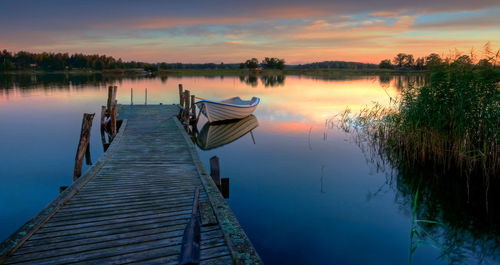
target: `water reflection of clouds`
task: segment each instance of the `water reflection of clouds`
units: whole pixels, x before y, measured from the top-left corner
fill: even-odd
[[[181,83],[196,96],[218,100],[236,96],[247,98],[257,96],[261,98],[261,103],[256,113],[263,124],[272,123],[278,124],[285,130],[296,128],[299,123],[324,123],[325,120],[349,107],[355,111],[376,101],[382,104],[389,104],[389,96],[394,96],[398,94],[398,87],[407,80],[398,76],[382,79],[377,76],[352,77],[337,78],[333,80],[326,80],[301,76],[254,76],[255,80],[250,76],[232,76],[208,78],[204,77],[130,78],[119,76],[87,75],[47,75],[5,76],[0,79],[1,87],[0,100],[8,100],[6,94],[11,101],[22,94],[37,94],[36,91],[44,90],[50,92],[51,97],[62,99],[74,90],[99,89],[92,93],[84,93],[87,100],[93,99],[98,100],[103,98],[103,92],[98,88],[104,88],[108,85],[119,85],[118,101],[123,104],[128,104],[130,100],[131,88],[133,88],[134,102],[139,103],[144,102],[146,87],[148,91],[148,103],[152,104],[165,103],[178,103],[177,84]],[[252,84],[252,89],[248,87],[249,78],[257,82]],[[287,121],[296,125],[286,126]],[[277,125],[272,125],[273,130],[277,129]],[[391,80],[388,86],[386,80]]]

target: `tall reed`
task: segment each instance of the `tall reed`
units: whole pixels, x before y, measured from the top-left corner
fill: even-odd
[[[389,161],[402,159],[418,164],[446,169],[457,168],[465,175],[475,172],[481,172],[488,176],[498,176],[500,172],[500,72],[495,66],[496,58],[484,59],[474,65],[468,57],[461,56],[453,60],[448,59],[444,62],[433,66],[430,71],[430,80],[426,85],[419,87],[410,85],[402,90],[399,98],[391,99],[392,105],[387,108],[378,104],[364,109],[359,114],[353,114],[348,110],[341,115],[341,127],[348,132],[357,132],[358,141],[368,141],[375,152],[381,152]]]

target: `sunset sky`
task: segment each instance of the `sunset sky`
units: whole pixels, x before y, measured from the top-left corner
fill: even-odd
[[[241,1],[231,0],[209,1],[53,1],[40,1],[8,0],[1,3],[0,18],[0,49],[32,51],[96,53],[109,55],[126,60],[134,60],[150,62],[214,62],[237,63],[252,57],[280,57],[292,64],[329,60],[342,60],[378,63],[382,59],[391,58],[398,52],[410,53],[417,57],[434,52],[446,55],[457,49],[468,53],[473,47],[480,56],[484,44],[490,40],[493,48],[500,47],[500,0],[426,0],[412,1],[390,0],[333,0]]]

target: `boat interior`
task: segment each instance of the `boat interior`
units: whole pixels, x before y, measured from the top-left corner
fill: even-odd
[[[255,103],[258,99],[259,98],[254,97],[250,100],[243,100],[239,97],[235,97],[224,100],[220,101],[220,102],[237,105],[251,105]]]

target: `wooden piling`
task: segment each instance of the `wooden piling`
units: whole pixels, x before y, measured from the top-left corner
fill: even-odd
[[[220,169],[219,158],[216,156],[214,156],[210,158],[210,175],[217,186],[219,187],[221,186]]]
[[[117,132],[117,121],[116,117],[117,111],[117,101],[115,100],[112,107],[110,115],[110,121],[111,133],[111,137],[112,139],[116,136]]]
[[[90,140],[90,134],[93,120],[95,113],[93,114],[84,113],[82,121],[81,132],[79,142],[77,149],[75,160],[74,172],[73,177],[73,182],[81,176],[82,165],[84,156],[88,145]]]
[[[182,108],[184,106],[183,89],[183,85],[181,84],[177,85],[179,86],[179,90],[180,104]]]
[[[104,130],[104,122],[106,118],[106,106],[101,106],[101,116],[100,118],[101,130]]]
[[[108,89],[107,107],[106,110],[109,112],[111,110],[111,106],[113,101],[113,86],[109,86]]]
[[[185,103],[184,108],[184,123],[187,125],[189,125],[190,115],[190,92],[189,90],[185,90],[184,93],[184,99]]]
[[[112,101],[113,103],[116,99],[117,93],[117,86],[114,86],[113,89],[113,94]]]
[[[92,165],[91,155],[90,150],[90,143],[88,143],[86,148],[85,157],[86,165]]]
[[[198,215],[198,210],[200,190],[200,185],[195,189],[194,195],[191,219],[185,229],[181,247],[181,251],[179,261],[179,265],[194,264],[200,264],[200,246],[201,236],[200,229],[200,221]]]
[[[196,95],[191,95],[191,114],[192,120],[195,120],[196,114],[195,96]]]
[[[101,139],[102,145],[105,152],[106,150],[109,145],[106,140],[106,134],[105,132],[106,130],[104,122],[106,118],[106,106],[102,106],[101,109],[100,129]]]

